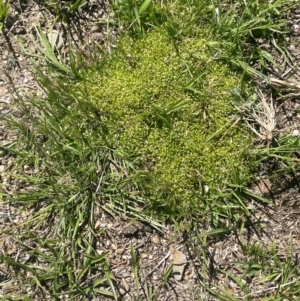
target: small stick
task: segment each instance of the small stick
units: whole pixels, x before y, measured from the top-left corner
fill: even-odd
[[[100,187],[102,183],[104,174],[104,169],[101,174],[99,182],[97,188],[96,187],[96,192],[94,193],[97,193],[100,188]]]
[[[171,253],[169,250],[168,252],[162,260],[152,269],[150,273],[147,274],[146,278],[152,274],[162,263],[166,261],[166,260],[171,254]]]
[[[227,134],[230,129],[234,126],[240,121],[241,117],[238,117],[235,121],[225,132],[217,143],[220,143],[224,138]]]

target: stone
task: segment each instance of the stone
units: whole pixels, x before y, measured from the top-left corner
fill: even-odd
[[[61,34],[56,30],[51,30],[53,31],[47,34],[47,38],[49,42],[52,47],[58,49],[56,50],[60,50],[62,47],[64,43],[64,40],[62,34]]]

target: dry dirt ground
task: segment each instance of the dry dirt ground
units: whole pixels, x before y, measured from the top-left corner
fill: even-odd
[[[268,249],[273,243],[284,261],[293,247],[292,260],[297,265],[300,249],[300,228],[299,224],[300,202],[300,172],[285,174],[279,178],[272,179],[272,170],[280,168],[280,164],[275,160],[263,164],[257,184],[253,186],[253,190],[271,199],[274,205],[266,206],[253,201],[250,205],[253,215],[242,232],[234,231],[216,239],[208,240],[206,247],[194,244],[191,238],[198,233],[211,230],[208,225],[197,225],[195,232],[184,235],[177,232],[167,224],[164,233],[157,233],[142,223],[136,222],[132,224],[126,219],[113,220],[103,213],[99,216],[98,227],[106,229],[106,235],[99,237],[97,245],[99,252],[108,252],[109,262],[117,289],[123,300],[147,300],[147,286],[153,284],[153,290],[161,292],[158,300],[216,300],[203,289],[201,282],[205,280],[213,288],[217,285],[225,288],[238,298],[245,299],[245,294],[226,274],[219,271],[221,269],[237,277],[242,277],[245,268],[238,269],[235,262],[247,262],[248,258],[244,254],[243,245],[258,243]],[[16,39],[17,38],[32,52],[37,51],[29,36],[35,36],[35,26],[40,25],[45,33],[57,43],[62,52],[68,47],[65,37],[65,27],[57,24],[52,28],[48,25],[53,23],[53,16],[48,9],[35,1],[11,1],[11,11],[6,23],[5,32],[0,37],[0,144],[4,145],[17,139],[17,135],[7,127],[3,117],[10,115],[20,118],[14,106],[14,91],[8,77],[10,77],[18,92],[25,98],[34,93],[39,96],[43,95],[36,83],[28,60],[22,53]],[[262,85],[262,90],[268,102],[272,97],[276,110],[277,125],[274,138],[283,133],[299,135],[300,125],[300,7],[289,13],[289,49],[292,55],[292,61],[288,61],[276,51],[275,47],[271,49],[276,55],[279,68],[271,66],[269,76],[273,78],[272,85]],[[72,42],[83,48],[90,43],[97,43],[108,46],[113,43],[107,36],[105,20],[107,16],[107,3],[103,0],[89,1],[89,5],[80,11],[74,21]],[[51,300],[37,288],[25,286],[17,275],[18,271],[5,264],[0,262],[0,300],[6,293],[13,298],[29,294],[33,300]],[[21,188],[8,171],[14,160],[0,149],[0,188],[11,193]],[[0,232],[0,252],[22,262],[28,260],[27,250],[14,239]],[[27,217],[21,214],[11,205],[0,204],[0,226],[3,231]],[[252,295],[258,299],[275,293],[276,286],[258,282],[258,276],[247,277],[246,285]],[[135,287],[130,251],[132,246],[140,256],[140,278],[142,289],[138,292]],[[183,260],[185,268],[184,273],[173,274],[165,286],[161,285],[162,276],[170,265],[178,260]],[[94,300],[107,300],[102,295]],[[203,270],[203,265],[209,268]]]

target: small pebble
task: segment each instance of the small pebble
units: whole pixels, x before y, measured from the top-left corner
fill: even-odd
[[[94,33],[99,31],[99,26],[97,25],[93,25],[90,30],[90,33]]]
[[[24,165],[23,169],[26,171],[28,171],[30,168],[30,166],[28,165]]]
[[[115,253],[120,255],[124,253],[124,248],[119,248],[121,249],[118,249],[114,252],[117,252]]]
[[[229,284],[231,288],[235,288],[236,286],[236,284],[232,281],[230,279]]]
[[[158,236],[153,236],[151,239],[151,241],[155,244],[159,244],[160,242],[160,240]]]
[[[6,115],[10,113],[12,111],[8,109],[4,109],[6,110],[2,110],[1,113],[2,115]]]
[[[289,48],[291,51],[295,50],[295,47],[292,43],[289,47]]]
[[[52,30],[52,32],[51,32],[46,35],[48,40],[50,44],[53,48],[55,47],[59,50],[61,49],[64,43],[64,40],[62,34],[61,34],[56,30]]]

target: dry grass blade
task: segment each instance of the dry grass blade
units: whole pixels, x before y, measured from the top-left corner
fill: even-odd
[[[275,78],[270,78],[271,84],[278,87],[278,86],[280,87],[294,89],[300,89],[300,84],[299,82],[291,81],[280,80]]]
[[[270,78],[270,80],[271,86],[275,88],[276,89],[280,89],[280,91],[284,92],[284,96],[285,98],[290,97],[295,97],[300,96],[300,83],[293,80],[282,80],[275,78]]]

